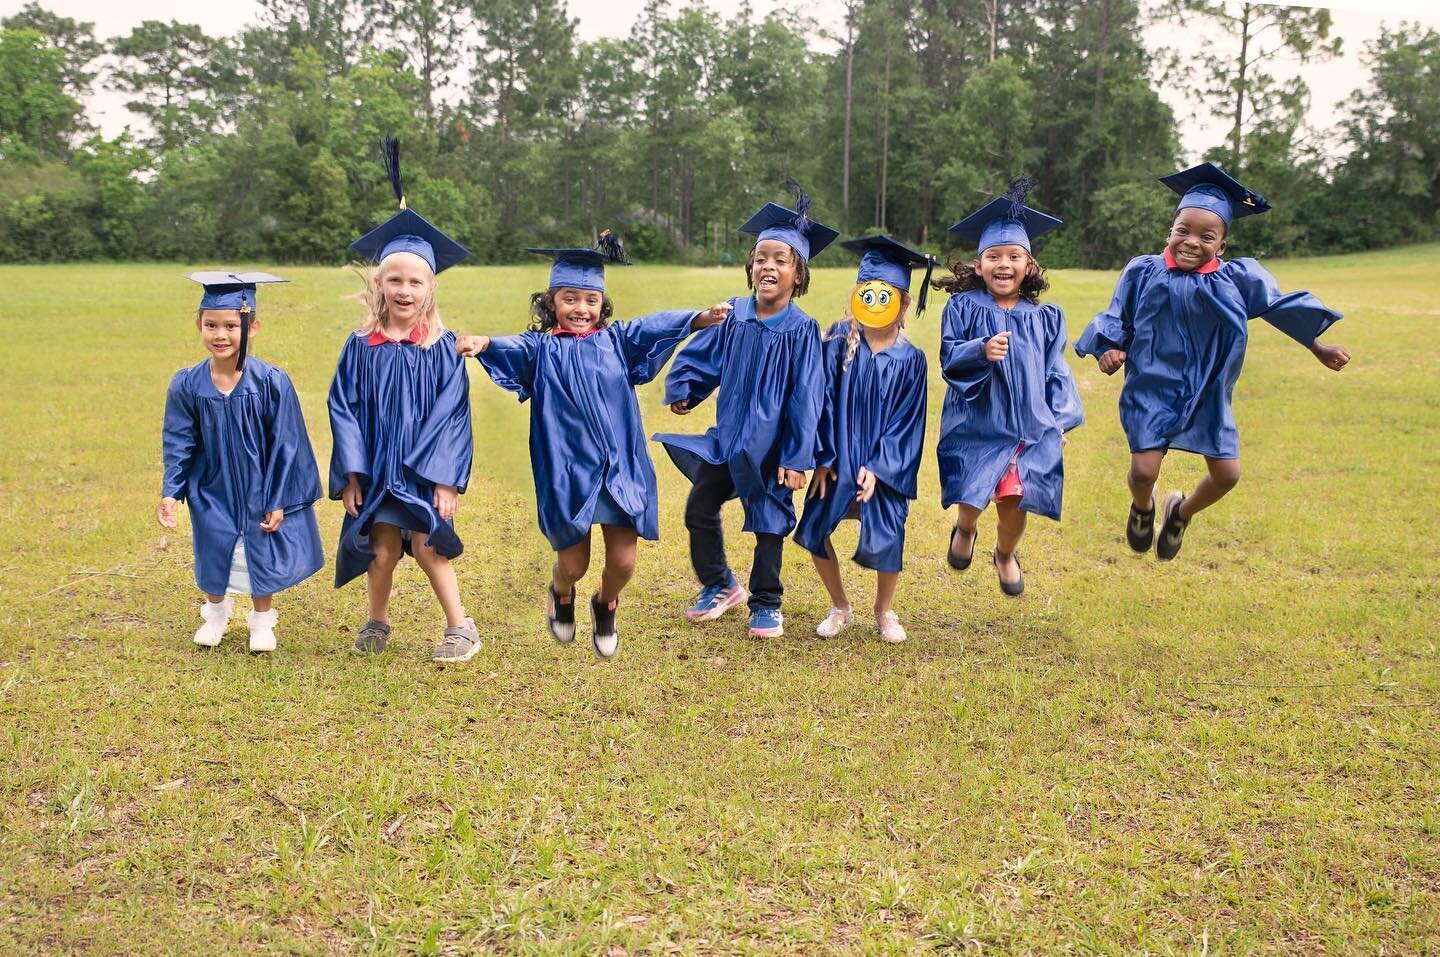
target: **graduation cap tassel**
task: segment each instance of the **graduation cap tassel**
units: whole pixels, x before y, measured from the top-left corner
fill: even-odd
[[[926,271],[924,281],[921,286],[920,292],[918,298],[916,313],[917,318],[924,313],[926,308],[928,293],[931,281],[933,268],[936,263],[935,257],[926,255]]]
[[[398,138],[392,135],[388,135],[384,138],[382,146],[382,158],[386,172],[395,196],[402,210],[407,207],[400,170],[400,147]]]
[[[1004,196],[1010,203],[1010,218],[1023,221],[1023,214],[1028,193],[1038,185],[1038,179],[1023,175],[1010,179]]]
[[[793,224],[802,234],[806,232],[811,222],[809,214],[810,206],[810,197],[795,179],[789,178],[786,185],[788,190],[795,196],[796,217]]]
[[[237,371],[242,371],[248,354],[248,344],[249,334],[253,313],[249,298],[242,293],[242,299],[240,311],[241,326],[239,347],[238,347],[236,367]]]
[[[617,263],[629,265],[630,261],[619,238],[611,230],[607,229],[600,233],[597,243],[597,249],[613,261]]]

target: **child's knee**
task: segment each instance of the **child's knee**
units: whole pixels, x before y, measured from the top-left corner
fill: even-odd
[[[1132,460],[1129,473],[1129,481],[1132,486],[1152,486],[1158,481],[1161,463],[1159,460],[1154,461],[1146,460]]]
[[[1220,460],[1210,464],[1209,470],[1212,481],[1223,491],[1227,492],[1233,489],[1238,483],[1240,479],[1240,468],[1238,460]]]
[[[582,578],[588,570],[589,560],[588,554],[561,552],[556,554],[556,567],[563,577],[576,581]]]
[[[372,566],[387,570],[396,568],[403,553],[403,549],[400,541],[380,540],[371,542],[371,549],[373,553]]]
[[[606,570],[613,575],[623,576],[627,579],[633,575],[636,567],[636,554],[633,549],[624,554],[607,553],[606,560]]]

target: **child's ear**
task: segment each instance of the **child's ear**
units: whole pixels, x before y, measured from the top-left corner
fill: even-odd
[[[248,337],[253,338],[260,330],[262,325],[261,321],[258,317],[254,317],[250,321],[248,328]]]
[[[1227,240],[1223,237],[1219,244],[1216,254],[1217,258],[1225,253],[1227,244]]]

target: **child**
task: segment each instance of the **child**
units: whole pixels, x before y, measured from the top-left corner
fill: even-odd
[[[226,592],[252,594],[253,609],[248,618],[250,652],[268,652],[276,649],[274,595],[310,577],[325,563],[313,508],[321,493],[317,467],[294,388],[285,372],[248,355],[249,341],[261,331],[255,307],[257,284],[287,281],[265,273],[204,272],[186,277],[205,286],[196,323],[211,358],[176,374],[168,389],[163,432],[164,481],[156,518],[162,527],[176,528],[178,501],[186,500],[191,518],[196,582],[207,598],[201,605],[202,624],[193,637],[197,646],[216,647],[223,638],[234,603]]]
[[[676,414],[685,415],[719,387],[716,425],[702,435],[666,434],[654,435],[693,484],[684,513],[693,567],[703,589],[685,616],[692,622],[711,621],[748,598],[730,569],[725,555],[720,513],[724,501],[739,496],[745,512],[744,530],[756,534],[749,597],[751,635],[758,638],[783,636],[781,564],[784,540],[796,525],[792,494],[804,485],[806,472],[812,469],[824,382],[819,366],[820,340],[816,322],[792,302],[809,288],[808,262],[839,235],[808,217],[809,198],[792,182],[798,205],[794,211],[770,202],[739,229],[758,238],[744,266],[752,296],[729,300],[733,311],[727,322],[697,334],[678,355],[666,379],[665,401]]]
[[[346,338],[330,393],[329,406],[334,443],[330,472],[330,498],[342,500],[346,511],[336,560],[336,588],[365,572],[370,616],[355,638],[357,652],[382,653],[390,638],[389,603],[394,571],[403,553],[411,554],[427,575],[448,623],[432,659],[438,663],[467,662],[481,647],[474,621],[465,615],[451,560],[464,549],[452,522],[468,480],[472,453],[468,382],[463,360],[454,350],[454,337],[442,324],[436,302],[436,274],[469,256],[469,251],[405,206],[398,168],[398,145],[387,139],[387,165],[402,211],[351,245],[379,267],[364,288],[369,314],[358,332]]]
[[[970,567],[978,539],[978,517],[992,500],[996,505],[997,527],[992,559],[1003,595],[1021,596],[1025,585],[1016,550],[1031,512],[1059,521],[1062,502],[1064,433],[1082,424],[1083,413],[1074,379],[1064,360],[1067,338],[1064,315],[1058,306],[1038,302],[1049,284],[1031,251],[1031,240],[1063,223],[1025,205],[1025,195],[1035,180],[1013,180],[1005,196],[996,198],[949,229],[961,238],[978,245],[977,257],[968,265],[952,259],[953,276],[937,281],[935,287],[951,292],[942,320],[942,369],[947,385],[937,452],[944,506],[959,505],[946,560],[958,571]]]
[[[456,342],[459,353],[477,357],[495,384],[518,394],[521,402],[532,397],[530,447],[541,531],[556,552],[552,583],[547,587],[546,620],[551,637],[568,645],[575,635],[575,586],[589,568],[591,525],[600,524],[605,543],[605,565],[599,589],[591,599],[593,651],[602,659],[613,658],[620,642],[615,618],[619,595],[634,573],[637,538],[658,539],[657,488],[634,387],[654,379],[686,335],[724,319],[728,303],[700,313],[689,311],[664,312],[622,324],[608,323],[614,307],[604,291],[605,264],[629,265],[620,242],[608,233],[602,234],[599,250],[531,248],[527,251],[553,257],[548,290],[531,295],[533,321],[529,331],[508,337],[465,336]]]
[[[1351,358],[1344,346],[1323,344],[1317,338],[1342,317],[1305,291],[1281,296],[1275,279],[1253,259],[1220,260],[1232,221],[1269,210],[1270,204],[1209,162],[1160,179],[1181,197],[1164,253],[1137,257],[1124,269],[1109,308],[1095,317],[1074,345],[1079,356],[1092,355],[1107,376],[1123,366],[1127,370],[1120,400],[1120,415],[1132,453],[1128,484],[1133,498],[1125,535],[1136,552],[1146,552],[1154,539],[1157,559],[1170,560],[1179,552],[1189,520],[1232,490],[1239,478],[1239,440],[1230,400],[1244,360],[1250,317],[1262,318],[1309,349],[1326,366],[1338,372]],[[1165,453],[1173,447],[1205,456],[1208,474],[1189,495],[1173,490],[1164,499],[1159,536],[1155,534],[1154,489]]]
[[[831,610],[815,631],[822,638],[834,637],[854,622],[854,617],[830,538],[842,520],[855,517],[860,523],[860,535],[854,561],[877,572],[876,623],[882,641],[902,643],[907,635],[892,606],[902,562],[905,527],[910,500],[914,500],[926,420],[927,367],[924,353],[903,336],[912,268],[926,266],[926,283],[935,260],[886,237],[874,236],[841,243],[862,256],[847,318],[833,325],[823,340],[825,391],[815,468],[804,512],[795,531],[795,540],[809,550],[831,600]],[[926,286],[922,283],[917,314],[924,311]]]

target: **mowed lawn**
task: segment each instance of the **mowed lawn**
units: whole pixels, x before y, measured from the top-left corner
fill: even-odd
[[[1328,338],[1349,345],[1355,361],[1339,376],[1259,321],[1236,397],[1245,475],[1233,495],[1192,523],[1181,557],[1164,566],[1125,547],[1127,449],[1115,410],[1121,381],[1074,361],[1089,421],[1069,439],[1064,523],[1033,520],[1022,550],[1028,590],[1018,602],[1002,596],[982,551],[994,543],[993,512],[982,521],[980,562],[958,575],[942,560],[952,518],[941,512],[933,453],[943,389],[936,363],[942,295],[910,331],[931,358],[931,423],[897,605],[911,640],[883,646],[868,621],[830,642],[811,637],[829,605],[805,551],[786,548],[786,638],[756,644],[739,616],[692,628],[679,615],[695,595],[681,514],[687,484],[656,446],[662,541],[642,544],[638,574],[621,605],[622,652],[601,664],[582,640],[561,649],[546,636],[541,605],[551,555],[537,528],[526,444],[528,411],[471,364],[476,467],[457,522],[468,547],[456,568],[487,645],[468,666],[441,671],[428,660],[442,623],[421,572],[409,562],[398,575],[392,650],[375,659],[348,650],[366,609],[360,582],[336,592],[330,568],[280,598],[280,650],[265,658],[245,652],[244,598],[222,647],[200,652],[187,520],[174,532],[156,527],[163,394],[172,372],[203,358],[192,320],[198,293],[180,264],[0,268],[0,952],[911,953],[932,948],[1007,953],[1440,953],[1440,513],[1440,245],[1270,265],[1285,289],[1309,288],[1348,316]],[[291,285],[264,289],[256,353],[293,376],[322,468],[329,462],[326,390],[343,338],[359,321],[358,280],[344,269],[290,268]],[[545,268],[456,268],[440,281],[444,319],[462,332],[516,332]],[[611,271],[618,316],[709,303],[743,291],[743,271],[642,267]],[[1051,275],[1073,337],[1110,296],[1114,273],[1071,271]],[[803,307],[827,326],[841,314],[853,271],[819,269]],[[712,403],[683,421],[664,410],[659,382],[639,390],[651,430],[708,426]],[[1190,488],[1204,465],[1174,454],[1159,488]],[[736,505],[727,514],[731,559],[744,576],[750,556]],[[858,609],[869,609],[874,576],[845,563]],[[331,557],[342,508],[325,500],[317,510]],[[836,536],[848,557],[854,526]]]

